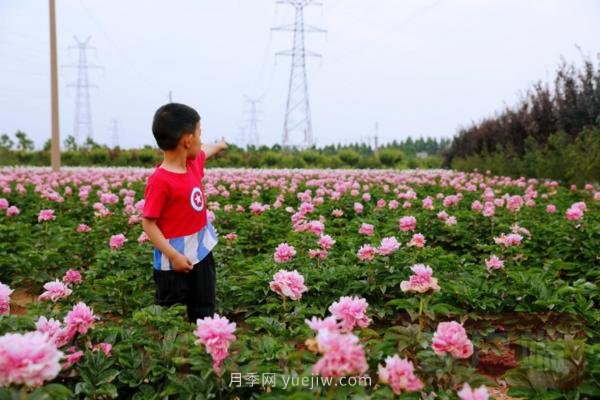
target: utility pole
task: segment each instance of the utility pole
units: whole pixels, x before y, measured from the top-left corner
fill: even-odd
[[[56,28],[55,7],[55,0],[49,0],[50,51],[51,89],[51,129],[52,133],[51,140],[51,166],[53,171],[59,171],[61,164],[60,145],[59,122],[59,110],[58,87],[57,62]]]
[[[89,43],[91,39],[90,35],[86,40],[82,42],[75,36],[76,46],[70,46],[69,49],[78,49],[79,53],[77,65],[65,65],[64,67],[78,69],[78,76],[77,81],[67,86],[76,88],[76,97],[75,112],[73,134],[77,142],[80,140],[80,134],[86,135],[86,138],[93,139],[93,132],[91,106],[89,88],[98,86],[89,83],[88,76],[88,69],[97,69],[102,68],[98,65],[92,64],[88,64],[87,59],[87,49],[94,49]]]
[[[285,116],[282,143],[283,148],[290,147],[290,141],[298,142],[298,137],[302,138],[301,147],[310,147],[313,143],[311,118],[306,67],[306,57],[321,57],[321,55],[306,49],[304,37],[305,33],[323,33],[327,31],[316,27],[304,24],[303,8],[310,5],[323,5],[312,0],[280,0],[276,3],[291,5],[295,10],[295,19],[293,24],[272,28],[273,31],[293,31],[293,48],[275,54],[292,57]]]

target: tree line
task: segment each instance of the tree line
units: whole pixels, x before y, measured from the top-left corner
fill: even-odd
[[[582,67],[578,67],[563,60],[557,70],[552,84],[537,82],[525,93],[516,105],[506,107],[499,113],[460,130],[444,154],[444,166],[462,170],[480,169],[511,176],[531,176],[546,177],[571,182],[598,181],[600,176],[600,68],[590,60],[584,58]]]
[[[226,157],[218,157],[210,161],[210,166],[219,167],[282,168],[440,168],[442,163],[441,152],[449,146],[451,139],[423,138],[409,138],[386,143],[376,149],[365,143],[338,144],[304,149],[285,149],[277,144],[270,146],[248,146],[244,148],[231,144]],[[73,136],[68,136],[63,142],[61,156],[62,164],[68,166],[119,166],[152,167],[162,160],[161,150],[151,146],[135,149],[123,149],[100,144],[89,138],[79,145]],[[35,150],[33,142],[24,131],[17,131],[12,139],[7,133],[0,135],[1,165],[34,165],[39,166],[50,165],[50,140],[46,141],[41,150]]]

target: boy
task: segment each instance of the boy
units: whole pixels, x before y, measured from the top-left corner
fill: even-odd
[[[215,263],[211,251],[217,242],[216,234],[207,219],[205,196],[203,192],[202,179],[204,175],[204,160],[227,148],[228,144],[222,139],[216,144],[201,144],[200,115],[193,109],[183,104],[171,103],[159,108],[155,113],[152,128],[153,134],[159,147],[163,150],[163,161],[148,178],[145,194],[145,203],[143,213],[143,229],[155,246],[154,255],[154,278],[156,286],[155,303],[162,306],[170,306],[177,303],[186,305],[189,322],[195,323],[197,319],[213,315],[215,310],[215,292],[216,278]]]

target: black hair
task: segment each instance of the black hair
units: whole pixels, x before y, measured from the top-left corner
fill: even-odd
[[[187,133],[195,133],[196,125],[200,120],[200,116],[197,111],[190,107],[183,104],[175,103],[170,103],[159,107],[154,116],[152,127],[153,134],[160,149],[165,150],[172,150],[176,148],[182,136]]]

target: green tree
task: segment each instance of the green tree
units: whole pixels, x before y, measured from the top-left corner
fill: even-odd
[[[34,148],[34,144],[32,140],[28,138],[27,134],[24,132],[20,130],[18,130],[15,134],[15,136],[18,142],[18,146],[17,149],[23,151],[32,151]]]
[[[85,141],[81,147],[84,149],[97,149],[102,148],[102,146],[96,142],[90,137],[88,137]]]
[[[12,150],[14,143],[12,139],[6,134],[2,134],[0,137],[0,149],[7,150]]]
[[[78,146],[75,137],[71,135],[69,135],[64,141],[63,143],[66,150],[69,151],[76,151],[78,150]]]

